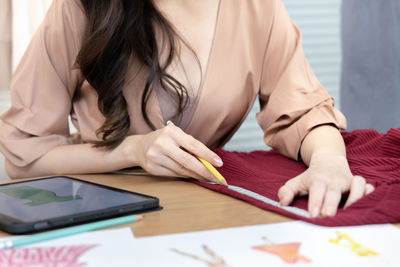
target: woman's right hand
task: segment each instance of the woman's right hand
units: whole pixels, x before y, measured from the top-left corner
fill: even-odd
[[[168,125],[161,129],[157,130],[145,135],[131,137],[136,141],[132,142],[129,136],[122,143],[124,156],[130,158],[134,158],[141,167],[149,173],[154,175],[176,177],[192,178],[220,183],[214,176],[194,155],[198,156],[208,161],[215,166],[219,167],[223,164],[221,158],[202,143],[191,136],[183,132],[180,128],[173,125]]]

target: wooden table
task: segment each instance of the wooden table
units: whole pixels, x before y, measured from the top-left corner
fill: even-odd
[[[242,201],[201,187],[192,183],[176,179],[145,176],[129,175],[103,174],[98,174],[94,175],[72,175],[70,176],[93,182],[151,195],[158,197],[163,210],[146,213],[144,220],[134,223],[130,225],[136,237],[204,230],[250,225],[274,223],[293,220],[292,219],[259,208]],[[0,236],[5,236],[8,234],[0,232]],[[400,227],[400,223],[396,225]]]

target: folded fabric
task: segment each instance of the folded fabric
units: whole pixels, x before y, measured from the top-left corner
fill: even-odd
[[[279,189],[285,182],[306,170],[306,166],[302,163],[286,158],[275,151],[233,152],[217,149],[216,153],[224,160],[224,166],[218,169],[225,178],[230,186],[226,187],[219,185],[195,181],[194,182],[209,189],[241,199],[261,208],[279,213],[292,218],[306,221],[315,224],[329,226],[340,226],[400,222],[400,129],[391,129],[385,135],[373,130],[358,130],[350,132],[341,132],[346,144],[347,156],[353,174],[363,176],[367,181],[375,186],[374,192],[362,198],[344,210],[342,201],[336,216],[323,218],[310,218],[307,212],[307,197],[296,198],[289,208],[283,208],[279,206],[279,200],[277,194]]]

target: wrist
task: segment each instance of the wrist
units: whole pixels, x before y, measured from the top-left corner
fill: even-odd
[[[111,159],[113,159],[117,161],[121,166],[120,168],[126,168],[134,166],[139,166],[139,158],[138,153],[141,149],[140,145],[141,143],[142,135],[130,135],[132,136],[127,136],[110,154]]]
[[[331,164],[333,160],[336,161],[342,161],[347,163],[347,159],[345,154],[344,154],[339,151],[334,151],[326,149],[320,149],[322,150],[318,150],[313,153],[310,160],[310,165],[314,164],[312,163],[316,163],[320,164],[322,161],[331,162]]]

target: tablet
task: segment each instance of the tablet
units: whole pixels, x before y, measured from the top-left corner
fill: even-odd
[[[92,221],[125,215],[139,213],[155,209],[160,209],[158,198],[134,192],[119,189],[89,182],[66,176],[56,176],[34,180],[17,182],[0,185],[0,229],[13,234],[22,234],[36,232],[84,223]]]

